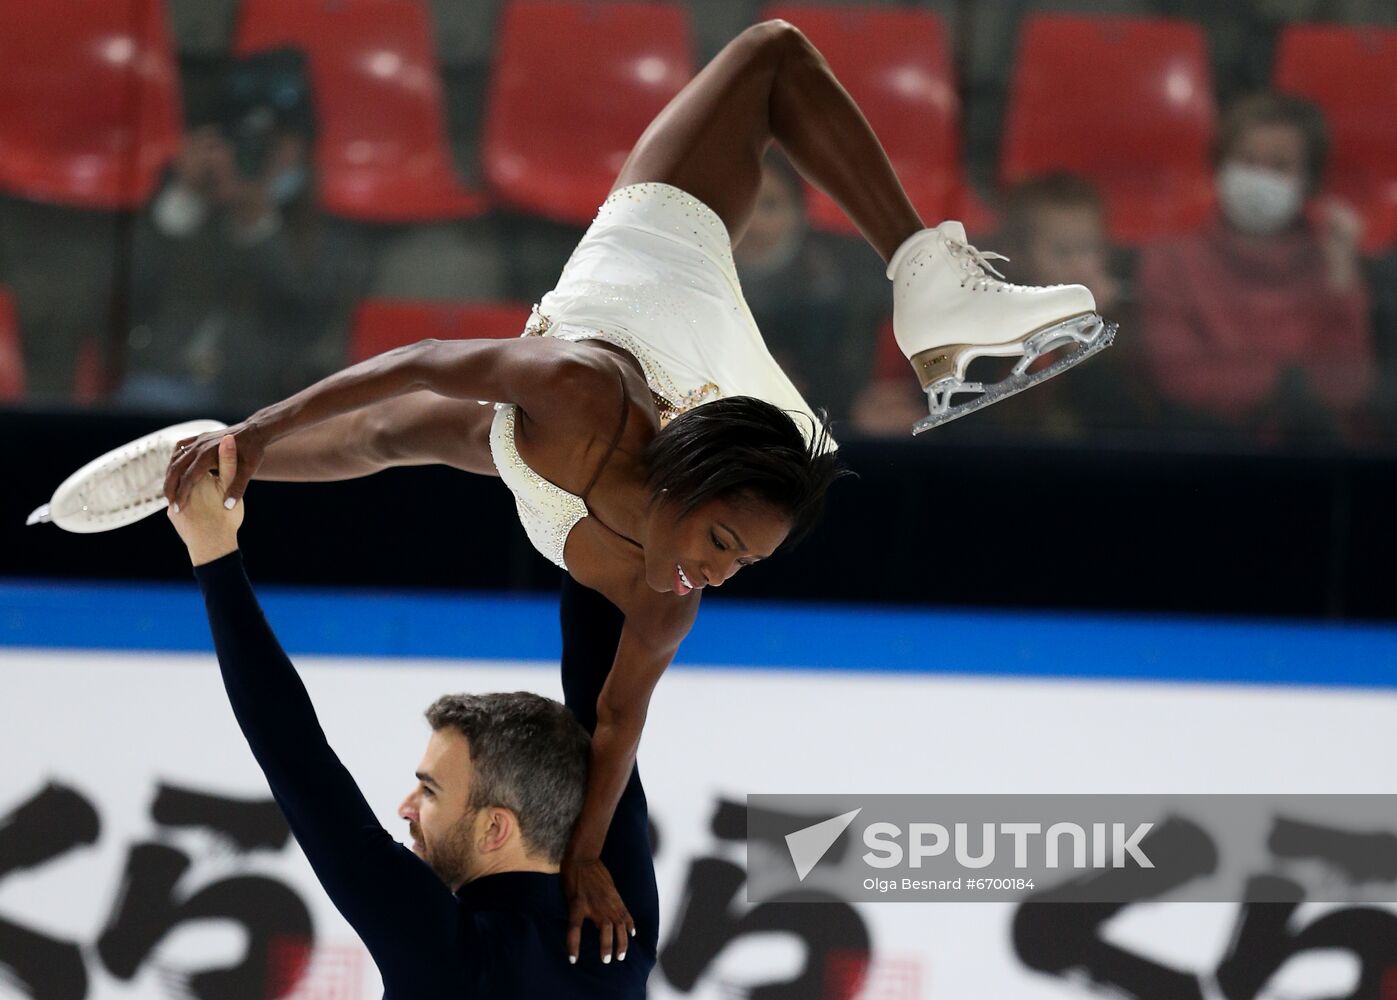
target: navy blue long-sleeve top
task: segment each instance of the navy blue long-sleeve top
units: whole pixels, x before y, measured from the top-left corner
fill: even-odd
[[[601,963],[596,928],[587,926],[578,963],[570,966],[566,954],[567,911],[559,875],[529,872],[500,873],[476,879],[453,893],[422,861],[381,827],[354,781],[327,742],[304,686],[266,621],[246,575],[241,554],[236,552],[194,569],[204,597],[223,680],[237,720],[295,836],[329,897],[364,942],[382,975],[386,1000],[502,998],[644,998],[646,977],[655,964],[658,935],[658,904],[649,838],[647,807],[638,772],[632,772],[601,854],[638,927],[624,962]],[[595,728],[595,702],[614,657],[622,620],[618,610],[598,594],[567,581],[562,602],[564,633],[563,680],[567,704],[590,732]]]

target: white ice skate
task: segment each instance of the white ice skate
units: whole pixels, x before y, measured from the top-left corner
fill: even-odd
[[[227,425],[211,420],[196,420],[170,426],[112,450],[80,468],[57,488],[49,503],[38,508],[26,519],[29,525],[51,522],[70,532],[91,533],[111,530],[134,522],[165,508],[167,502],[163,494],[165,474],[176,444],[182,439],[221,429]]]
[[[982,252],[969,245],[961,222],[947,221],[935,228],[921,231],[903,242],[888,264],[887,274],[894,284],[894,331],[899,347],[912,364],[929,399],[930,415],[912,426],[914,435],[996,402],[1066,370],[1110,345],[1117,327],[1100,319],[1090,290],[1077,284],[1035,287],[1010,284],[989,262],[1008,259],[998,254]],[[966,382],[966,370],[971,361],[980,356],[1020,357],[1009,376],[997,383]],[[1038,358],[1064,347],[1054,363],[1031,374],[1027,370]],[[976,393],[974,399],[952,404],[956,393]]]

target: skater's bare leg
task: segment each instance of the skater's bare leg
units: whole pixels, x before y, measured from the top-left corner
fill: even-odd
[[[923,226],[866,119],[815,47],[792,24],[771,20],[748,29],[731,42],[667,105],[640,138],[618,176],[615,187],[644,182],[664,182],[685,190],[713,208],[724,221],[734,244],[741,239],[756,203],[763,153],[775,139],[802,175],[840,205],[884,260]]]
[[[1079,362],[1109,344],[1112,332],[1097,318],[1091,291],[1079,285],[1032,288],[1007,285],[989,263],[993,257],[969,246],[962,224],[949,220],[925,230],[865,118],[810,42],[793,26],[777,19],[752,27],[733,41],[672,100],[638,140],[615,186],[663,181],[685,190],[713,208],[723,220],[734,243],[740,240],[756,203],[763,154],[773,140],[780,144],[801,174],[840,205],[887,264],[893,287],[893,328],[898,343],[928,394],[931,413],[913,429],[927,429],[1017,392]],[[967,365],[984,355],[1020,358],[1011,376],[989,387],[967,379]],[[1063,350],[1073,351],[1033,375],[1025,371],[1038,357]],[[955,399],[958,393],[980,394],[966,403]],[[1015,295],[992,294],[1013,287]]]

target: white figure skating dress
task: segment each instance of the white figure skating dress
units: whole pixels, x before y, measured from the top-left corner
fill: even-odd
[[[640,363],[664,424],[685,411],[723,397],[750,394],[791,412],[808,440],[820,425],[812,410],[770,354],[742,294],[725,225],[709,206],[678,188],[660,182],[625,186],[611,193],[566,265],[557,285],[536,307],[524,334],[556,337],[570,342],[597,338],[626,350]],[[565,569],[562,552],[568,533],[588,512],[584,501],[542,478],[521,460],[514,440],[514,404],[498,404],[491,430],[491,454],[503,481],[514,493],[520,518],[533,545],[546,557]]]

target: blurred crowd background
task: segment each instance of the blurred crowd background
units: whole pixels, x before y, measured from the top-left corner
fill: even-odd
[[[820,47],[872,121],[927,224],[960,217],[978,247],[1010,256],[1002,270],[1016,283],[1083,282],[1121,331],[1115,348],[1059,379],[939,431],[937,435],[1198,448],[1397,450],[1397,2],[1389,0],[964,0],[771,6],[744,0],[632,3],[467,0],[0,0],[0,405],[242,415],[356,359],[424,337],[514,336],[556,278],[640,130],[695,71],[745,26],[770,15],[791,19]],[[772,153],[751,230],[735,252],[744,291],[770,346],[814,405],[827,407],[846,435],[905,436],[926,402],[890,335],[891,294],[879,260],[837,210]]]

